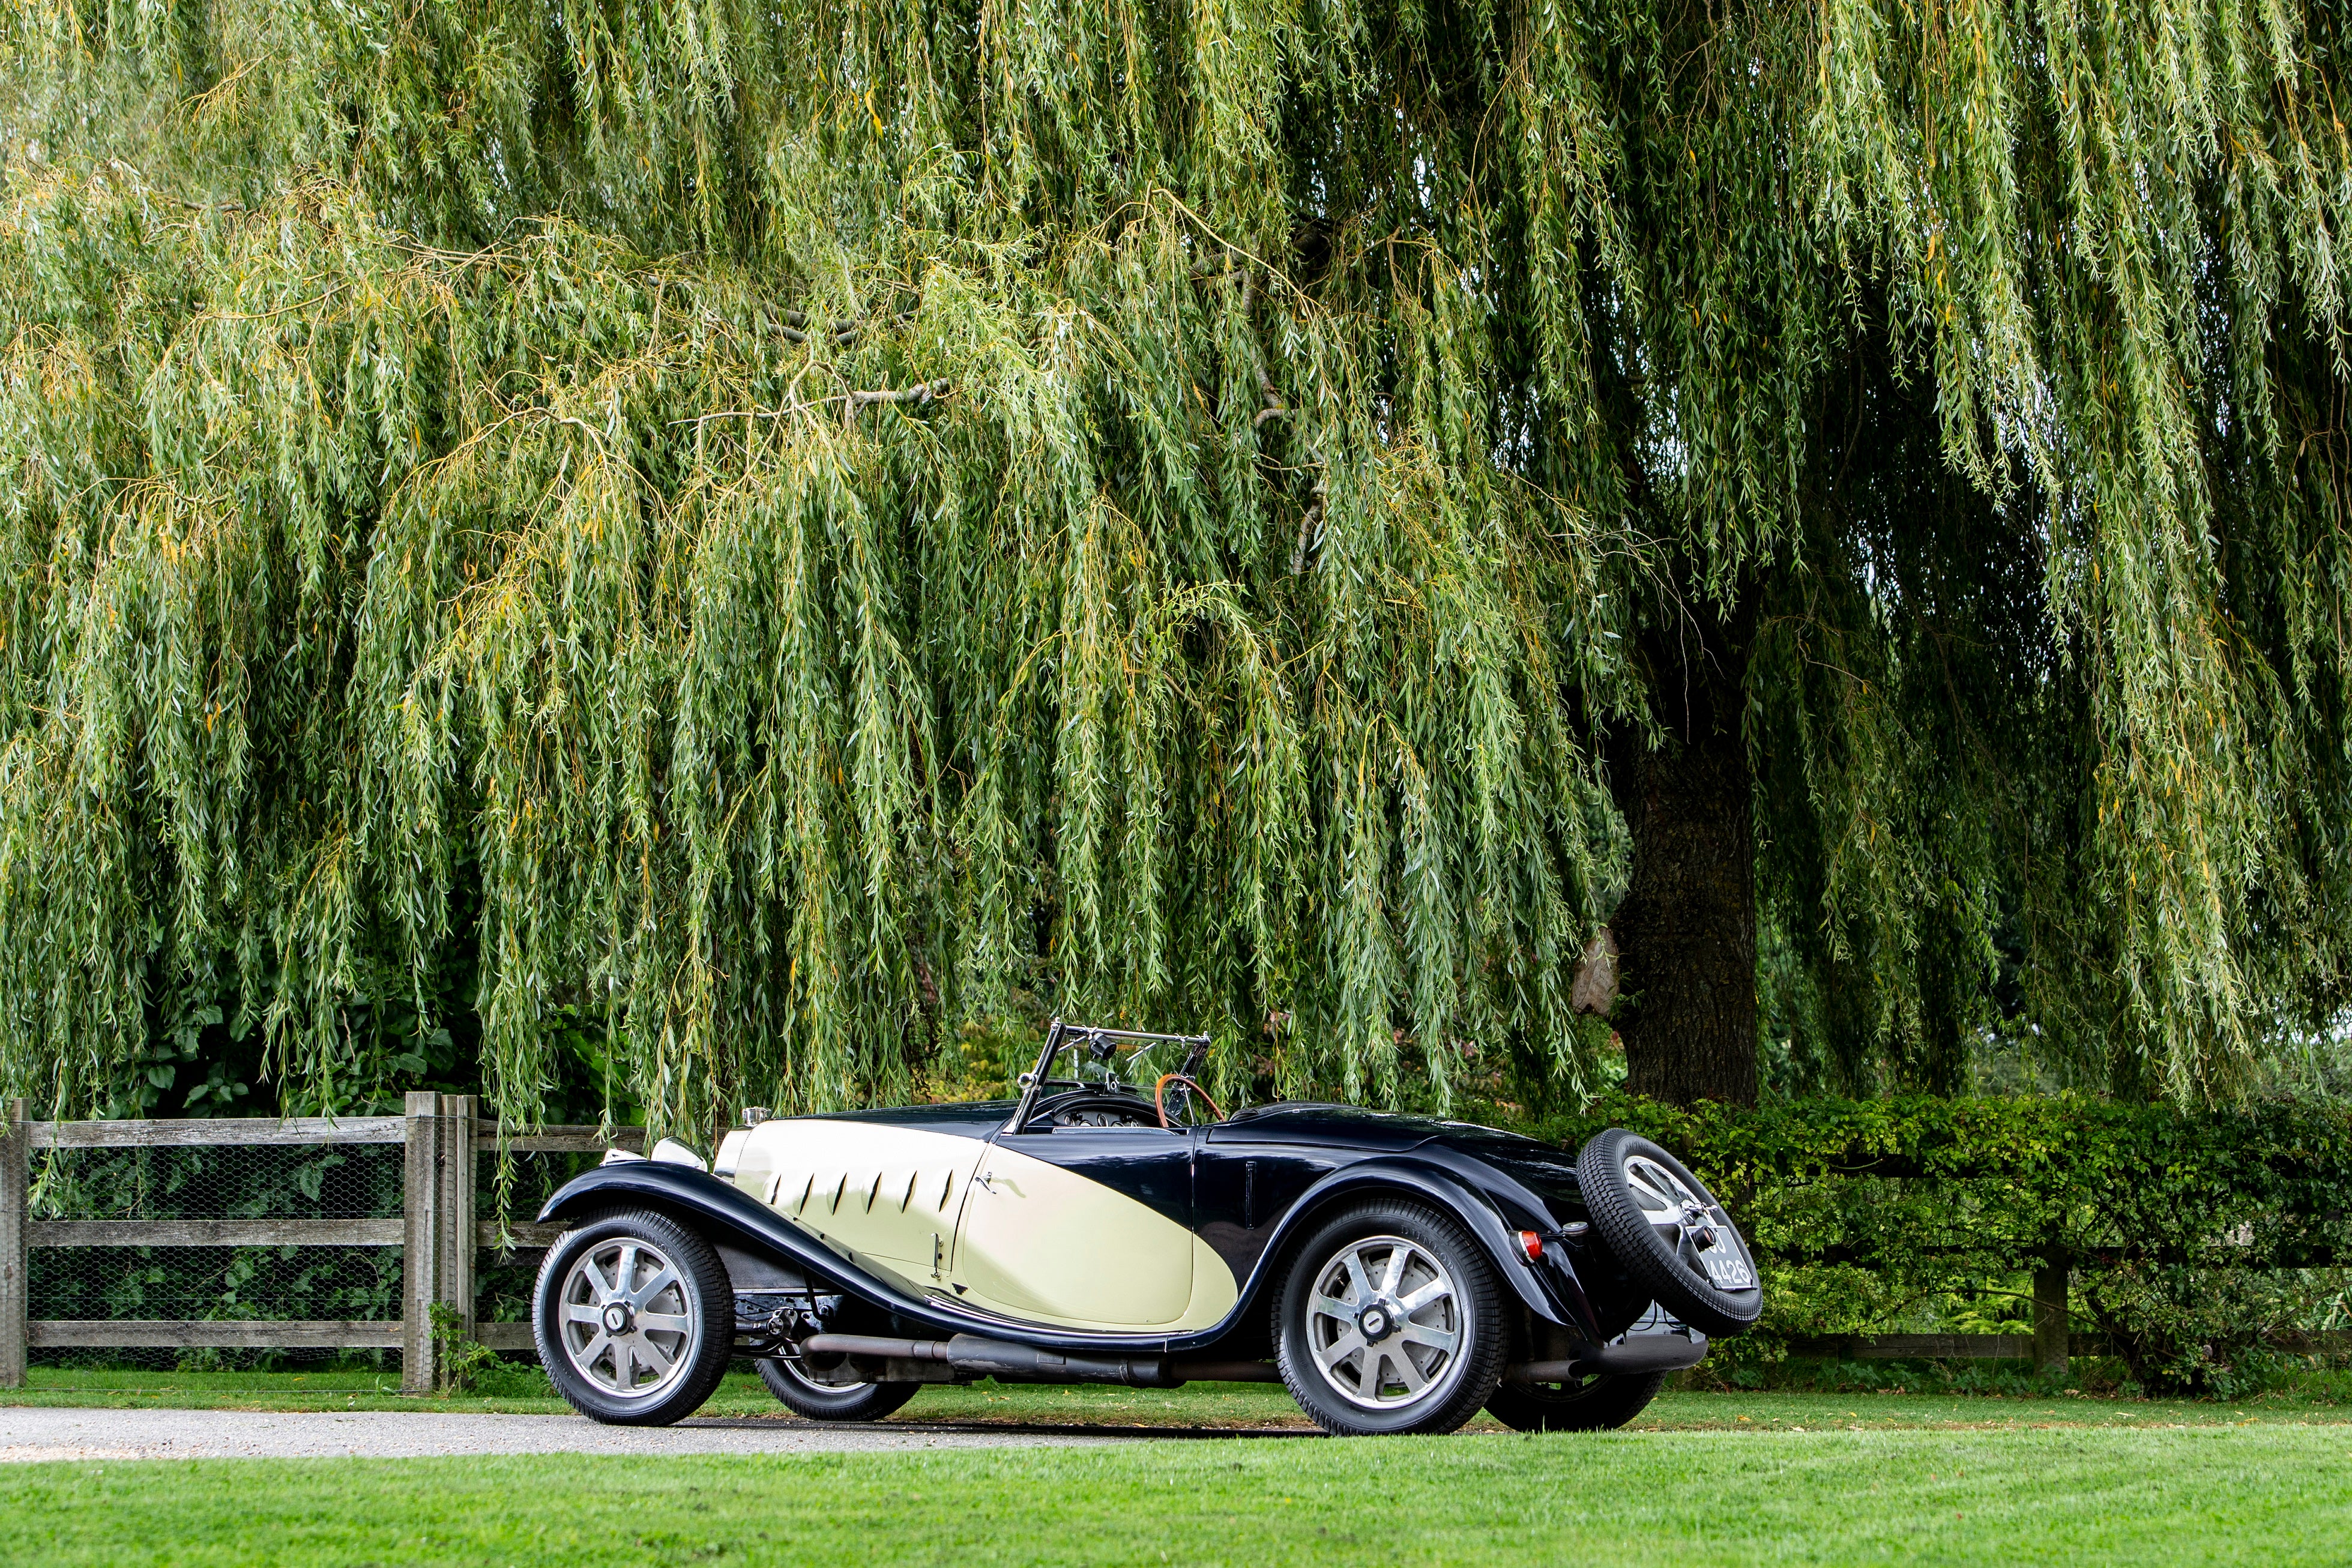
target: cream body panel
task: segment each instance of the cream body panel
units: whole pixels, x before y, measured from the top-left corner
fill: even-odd
[[[1223,1260],[1192,1232],[1133,1198],[1072,1171],[1000,1146],[992,1146],[965,1201],[954,1253],[954,1282],[961,1299],[1003,1315],[1055,1326],[1104,1330],[1158,1328],[1179,1331],[1213,1325],[1229,1312],[1237,1299],[1237,1285]]]
[[[971,1137],[865,1122],[812,1119],[766,1121],[753,1131],[733,1177],[738,1187],[856,1257],[885,1260],[898,1266],[889,1271],[929,1289],[941,1279],[971,1172],[986,1145]]]

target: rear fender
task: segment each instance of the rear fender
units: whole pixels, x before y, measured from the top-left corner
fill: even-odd
[[[1279,1289],[1279,1273],[1289,1266],[1297,1243],[1328,1215],[1352,1202],[1387,1193],[1422,1199],[1464,1224],[1486,1254],[1496,1272],[1520,1303],[1543,1321],[1598,1338],[1594,1316],[1573,1267],[1559,1247],[1548,1247],[1540,1262],[1531,1263],[1517,1246],[1516,1231],[1527,1227],[1548,1233],[1552,1227],[1540,1197],[1485,1165],[1439,1149],[1412,1151],[1356,1163],[1331,1173],[1304,1194],[1277,1225],[1241,1294],[1242,1310]]]

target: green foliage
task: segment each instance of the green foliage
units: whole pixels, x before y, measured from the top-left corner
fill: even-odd
[[[2352,1301],[2352,1110],[2273,1102],[2200,1115],[2076,1098],[1955,1100],[1916,1096],[1869,1101],[1813,1101],[1746,1111],[1707,1103],[1688,1111],[1613,1096],[1580,1116],[1551,1118],[1535,1131],[1570,1148],[1605,1125],[1627,1126],[1676,1152],[1731,1205],[1766,1267],[1768,1313],[1759,1339],[1734,1354],[1771,1359],[1790,1336],[1910,1330],[1927,1306],[1943,1331],[2028,1332],[2032,1272],[2057,1258],[2069,1264],[2079,1326],[2104,1332],[2136,1380],[2148,1390],[2233,1395],[2265,1384],[2281,1367],[2279,1331],[2341,1327]]]
[[[226,0],[201,7],[8,0],[0,47],[0,1076],[64,1110],[116,1100],[193,1005],[259,1038],[282,1104],[364,1104],[456,1055],[517,1122],[597,1082],[662,1126],[905,1092],[936,1041],[1061,1012],[1213,1030],[1225,1072],[1265,1052],[1281,1085],[1394,1100],[1407,1047],[1443,1098],[1476,1038],[1580,1084],[1593,1062],[1567,1010],[1568,965],[1616,893],[1623,850],[1596,742],[1646,736],[1653,695],[1623,647],[1675,648],[1687,616],[1753,626],[1746,679],[1764,890],[1793,1010],[1829,1082],[1952,1084],[1969,1031],[1996,1025],[2137,1092],[2228,1093],[2267,1041],[2337,1006],[2345,971],[2352,752],[2345,695],[2341,232],[2352,197],[2336,14],[2305,6],[1520,4],[790,5]]]
[[[545,1372],[534,1362],[509,1362],[466,1333],[463,1317],[443,1301],[430,1303],[431,1331],[436,1349],[436,1363],[442,1394],[463,1392],[488,1398],[552,1398],[554,1390]]]

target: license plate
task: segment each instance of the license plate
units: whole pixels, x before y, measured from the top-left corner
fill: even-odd
[[[1719,1288],[1730,1289],[1754,1288],[1756,1281],[1752,1269],[1745,1259],[1724,1251],[1703,1254],[1701,1260],[1711,1280]]]

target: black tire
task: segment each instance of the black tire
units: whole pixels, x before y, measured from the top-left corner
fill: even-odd
[[[533,1323],[540,1359],[558,1391],[575,1410],[602,1424],[666,1426],[704,1405],[725,1372],[733,1347],[733,1290],[723,1263],[704,1238],[667,1215],[649,1211],[625,1211],[598,1217],[566,1233],[546,1257],[535,1289]],[[593,1308],[597,1319],[575,1318],[572,1308]],[[666,1324],[656,1329],[639,1320],[657,1317]],[[610,1313],[621,1305],[618,1330]]]
[[[1608,1431],[1623,1426],[1650,1404],[1665,1383],[1665,1373],[1596,1375],[1573,1384],[1500,1384],[1486,1404],[1486,1412],[1506,1426],[1521,1432]]]
[[[761,1359],[756,1363],[761,1379],[778,1400],[799,1415],[814,1420],[838,1422],[878,1421],[905,1405],[922,1385],[913,1383],[861,1383],[835,1385],[817,1382],[801,1366],[779,1358]]]
[[[1510,1341],[1496,1279],[1485,1250],[1459,1225],[1423,1204],[1402,1200],[1376,1200],[1349,1207],[1321,1225],[1292,1253],[1276,1309],[1276,1362],[1284,1381],[1301,1408],[1325,1430],[1336,1436],[1444,1433],[1458,1429],[1483,1407],[1498,1383]],[[1352,1334],[1358,1348],[1336,1357],[1328,1372],[1316,1352],[1345,1345]],[[1357,1310],[1346,1316],[1318,1309],[1317,1302],[1350,1303]],[[1318,1288],[1338,1279],[1351,1294],[1341,1298]],[[1406,1307],[1407,1300],[1442,1288],[1420,1307]],[[1417,1391],[1407,1382],[1409,1374],[1426,1380]]]
[[[1746,1242],[1717,1200],[1680,1162],[1654,1142],[1613,1127],[1590,1139],[1579,1154],[1578,1170],[1582,1196],[1600,1237],[1628,1273],[1678,1321],[1715,1339],[1737,1335],[1752,1326],[1761,1310],[1760,1278]],[[1636,1197],[1636,1185],[1653,1203],[1645,1205]]]

